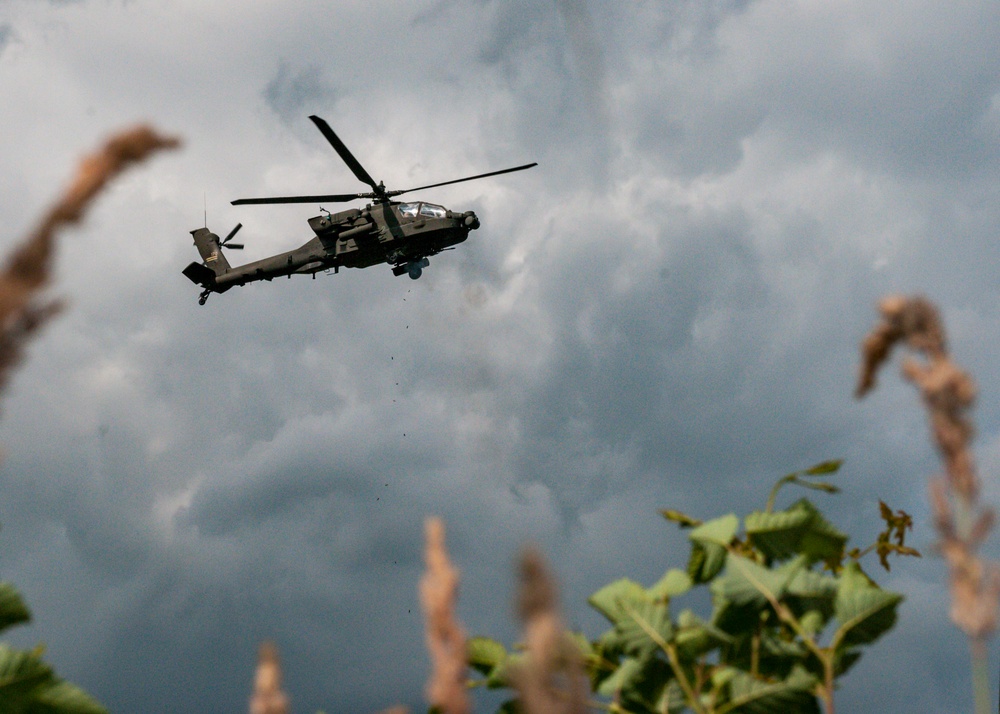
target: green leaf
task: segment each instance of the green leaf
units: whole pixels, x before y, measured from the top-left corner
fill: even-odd
[[[0,585],[0,631],[11,626],[29,621],[31,616],[29,610],[14,586],[3,581]]]
[[[674,628],[670,618],[669,608],[667,604],[662,602],[651,602],[645,599],[633,599],[621,601],[623,616],[616,625],[624,650],[627,655],[643,659],[649,658],[658,650],[665,651],[674,634]]]
[[[746,516],[746,532],[750,544],[761,551],[767,558],[774,560],[782,560],[798,553],[798,548],[804,534],[812,519],[812,515],[808,510],[794,506],[786,510],[773,513],[757,511]]]
[[[856,562],[849,562],[844,568],[840,576],[834,614],[840,626],[835,633],[832,644],[835,648],[841,646],[850,646],[870,643],[892,628],[896,620],[896,607],[903,599],[902,595],[882,590],[871,582]]]
[[[834,493],[839,492],[839,488],[828,483],[822,482],[811,482],[802,478],[812,476],[822,475],[836,472],[842,463],[839,459],[820,463],[804,471],[794,472],[786,475],[777,481],[771,491],[767,500],[765,511],[772,512],[777,495],[783,486],[791,483],[808,488]]]
[[[668,509],[661,509],[660,514],[669,521],[676,522],[682,528],[691,528],[701,525],[703,521],[676,510]]]
[[[667,712],[667,714],[680,714],[687,711],[687,701],[683,690],[677,679],[672,679],[663,690],[654,710],[656,712]]]
[[[711,675],[711,681],[714,688],[720,689],[728,685],[737,674],[740,671],[734,667],[726,665],[722,665],[715,668]]]
[[[739,518],[734,514],[729,514],[704,523],[693,530],[689,535],[690,540],[702,543],[713,543],[724,547],[729,545],[739,528]]]
[[[687,571],[694,584],[707,582],[713,579],[724,566],[726,555],[726,547],[730,544],[739,528],[739,518],[733,514],[728,515],[707,522],[694,529],[689,535],[692,545],[691,555],[688,564]]]
[[[724,576],[715,580],[710,588],[713,594],[729,602],[739,605],[750,604],[761,607],[768,606],[769,596],[779,600],[784,596],[787,586],[803,567],[803,562],[798,560],[779,569],[770,569],[742,556],[730,554]]]
[[[711,543],[707,544],[693,543],[687,568],[687,572],[693,583],[699,584],[711,581],[721,570],[724,565],[727,551],[724,547]]]
[[[838,579],[813,570],[803,568],[797,570],[794,576],[789,582],[787,588],[787,594],[789,598],[795,598],[813,608],[820,608],[832,614],[834,601],[838,588]]]
[[[603,587],[588,598],[588,603],[602,614],[613,624],[617,624],[621,617],[621,609],[620,602],[624,599],[646,599],[647,595],[644,587],[638,583],[625,577]]]
[[[840,493],[841,489],[836,485],[821,481],[813,482],[797,478],[793,480],[795,484],[812,490],[816,490],[831,494],[835,494]]]
[[[769,629],[762,632],[761,643],[761,659],[784,660],[786,667],[781,667],[776,663],[772,665],[787,674],[790,670],[791,664],[806,657],[808,652],[805,646],[799,641],[779,636],[776,630]]]
[[[771,560],[782,560],[801,553],[806,555],[813,561],[839,558],[847,541],[847,535],[841,532],[826,520],[815,506],[806,499],[801,499],[786,510],[773,513],[755,512],[746,517],[747,536],[751,544]]]
[[[818,702],[812,691],[818,679],[800,667],[796,667],[786,679],[773,682],[764,681],[741,671],[736,671],[729,680],[729,702],[718,709],[719,714],[727,712],[739,712],[749,714],[770,714],[774,712],[785,714],[819,714],[820,710]]]
[[[486,685],[488,689],[492,689],[505,688],[511,686],[512,678],[512,674],[516,672],[518,668],[526,664],[528,658],[524,653],[514,652],[509,654],[503,662],[501,662],[488,673],[487,678]]]
[[[856,649],[852,649],[838,648],[834,655],[834,671],[835,677],[839,677],[847,672],[860,658],[862,654],[860,650]]]
[[[100,704],[83,690],[68,682],[60,680],[50,685],[44,686],[36,694],[31,704],[25,714],[108,714],[107,709]]]
[[[848,538],[846,534],[842,532],[825,519],[820,511],[808,500],[802,499],[799,503],[801,507],[813,513],[813,518],[807,530],[799,547],[800,552],[809,556],[812,561],[823,561],[841,558]]]
[[[603,637],[591,645],[590,651],[585,658],[586,669],[590,679],[592,691],[597,691],[600,686],[618,667],[618,660],[621,655],[621,650],[607,647]]]
[[[597,691],[599,695],[618,699],[625,710],[629,712],[655,712],[656,703],[661,700],[663,691],[673,676],[672,671],[666,662],[655,658],[644,660],[625,658],[615,672],[601,684]]]
[[[730,643],[732,639],[728,634],[704,621],[689,609],[685,609],[678,617],[676,631],[674,639],[679,657],[683,660],[693,661],[702,655],[721,645]]]
[[[830,460],[819,463],[808,469],[803,472],[806,475],[823,475],[838,472],[844,460],[838,459],[836,460]]]
[[[637,684],[641,682],[644,676],[645,663],[635,658],[627,657],[622,659],[616,670],[600,684],[596,692],[602,696],[613,697],[618,696],[623,691],[632,688]]]
[[[758,677],[771,681],[784,679],[790,674],[794,667],[806,664],[811,666],[816,660],[799,639],[792,636],[786,627],[778,627],[777,618],[772,616],[761,619],[758,627],[731,636],[731,643],[719,648],[719,661],[743,671],[750,671],[754,666]]]
[[[495,667],[504,663],[507,657],[506,649],[502,644],[488,637],[479,636],[468,639],[467,644],[467,661],[469,665],[484,675],[489,675]]]
[[[54,683],[55,679],[51,668],[34,654],[13,649],[4,644],[0,644],[0,700],[7,711],[17,711],[27,703],[35,691],[42,685]]]
[[[780,602],[788,585],[804,566],[804,559],[799,558],[778,569],[772,570],[744,557],[729,553],[724,575],[714,580],[710,587],[715,607],[714,624],[728,633],[734,634],[755,629],[760,619],[760,611],[771,608],[769,596]]]
[[[643,663],[634,658],[624,658],[614,672],[601,683],[597,690],[597,694],[610,697],[614,696],[631,683],[635,679],[641,676],[643,668]]]
[[[655,600],[667,600],[685,593],[690,590],[693,585],[692,579],[687,572],[676,569],[670,569],[659,581],[649,588],[647,592],[648,596]]]
[[[4,714],[107,714],[107,710],[83,690],[70,683],[57,678],[49,665],[42,661],[36,651],[27,652],[14,649],[0,643],[0,711]]]
[[[822,631],[826,624],[827,619],[819,610],[809,610],[799,617],[799,621],[804,631],[814,637]]]

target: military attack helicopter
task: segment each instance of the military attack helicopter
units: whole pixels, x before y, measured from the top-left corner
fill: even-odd
[[[204,262],[193,262],[181,272],[203,288],[198,304],[204,305],[210,295],[255,281],[296,274],[311,274],[332,269],[336,274],[341,267],[364,268],[387,262],[396,276],[407,274],[415,281],[429,264],[429,258],[466,240],[469,232],[480,227],[480,221],[473,211],[455,212],[439,205],[423,201],[403,203],[391,199],[405,193],[479,179],[527,169],[537,165],[532,163],[454,180],[401,190],[387,190],[381,181],[377,184],[325,121],[317,116],[309,116],[312,121],[359,180],[371,187],[372,191],[363,193],[237,199],[231,205],[329,202],[334,203],[365,199],[373,200],[363,209],[354,208],[332,214],[320,207],[322,214],[307,220],[316,236],[297,249],[235,267],[231,266],[222,249],[242,249],[244,245],[230,242],[241,227],[241,222],[222,240],[205,226],[190,232]]]

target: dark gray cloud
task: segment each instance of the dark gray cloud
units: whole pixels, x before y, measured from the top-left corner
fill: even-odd
[[[310,65],[294,71],[288,61],[280,61],[276,74],[267,84],[263,92],[263,97],[266,103],[284,122],[289,124],[299,121],[306,116],[329,107],[336,100],[337,92],[325,80],[322,68],[317,65]]]
[[[690,59],[664,35],[646,28],[638,42],[661,41],[683,58],[675,69],[650,78],[673,98],[650,117],[637,116],[640,138],[648,133],[644,127],[666,122],[672,142],[656,147],[664,158],[677,154],[688,170],[726,170],[739,160],[739,143],[761,126],[797,137],[807,146],[835,146],[864,164],[890,165],[910,175],[981,173],[996,163],[996,132],[990,106],[998,84],[991,68],[997,63],[988,28],[996,24],[991,10],[974,9],[932,27],[906,15],[893,19],[878,11],[853,17],[840,13],[795,12],[781,17],[771,5],[759,4],[745,13],[745,23],[710,24],[713,42],[697,41],[695,47],[714,46],[711,55]],[[885,22],[892,21],[897,29],[892,38],[877,38]],[[718,158],[711,165],[689,164],[714,155]],[[816,36],[820,47],[792,37]],[[977,26],[960,42],[958,36],[966,32],[967,22]],[[692,103],[691,90],[699,96]]]
[[[205,6],[192,18],[151,7],[87,4],[71,8],[73,23],[54,22],[32,2],[9,3],[24,48],[0,72],[0,91],[26,109],[4,117],[4,135],[19,137],[0,154],[0,211],[11,226],[28,225],[79,151],[120,121],[146,116],[186,136],[186,149],[121,181],[62,250],[57,289],[72,308],[40,338],[4,403],[0,565],[25,591],[38,623],[14,635],[27,645],[43,639],[57,668],[120,711],[225,711],[245,705],[257,642],[277,639],[296,711],[377,711],[399,701],[419,707],[425,664],[416,598],[423,518],[442,514],[463,580],[461,614],[470,630],[513,639],[510,563],[525,540],[540,542],[559,572],[568,619],[596,636],[603,625],[584,605],[587,594],[623,574],[648,583],[683,562],[686,541],[655,512],[669,505],[702,517],[754,508],[781,473],[843,456],[842,493],[821,503],[862,545],[872,538],[878,498],[916,515],[918,548],[931,549],[923,480],[937,469],[916,395],[889,368],[877,393],[860,404],[851,398],[859,344],[886,292],[920,290],[941,302],[958,357],[974,370],[984,394],[978,415],[986,470],[998,462],[995,338],[998,190],[988,169],[1000,142],[992,6],[837,9],[766,2],[506,3],[426,2],[403,14],[392,4],[347,6],[333,23],[326,8]],[[178,271],[195,257],[188,230],[201,225],[203,201],[216,232],[242,221],[248,261],[304,242],[314,207],[231,208],[227,201],[244,195],[351,190],[354,179],[305,118],[323,113],[373,175],[397,186],[418,185],[536,160],[532,171],[430,191],[423,198],[479,213],[484,225],[459,250],[437,256],[420,282],[398,279],[378,268],[249,286],[197,305],[196,290]],[[837,692],[841,708],[968,709],[965,645],[947,622],[943,565],[930,556],[875,577],[908,595],[898,626]]]
[[[523,66],[524,55],[540,49],[538,40],[552,32],[553,13],[542,5],[521,0],[507,3],[487,2],[486,6],[493,10],[491,24],[481,41],[479,53],[480,60],[489,65],[503,64],[507,72],[517,72],[519,67]]]
[[[586,3],[576,0],[556,0],[556,5],[563,21],[575,72],[575,91],[581,99],[582,107],[589,120],[591,139],[587,143],[594,147],[598,154],[593,178],[598,185],[603,185],[607,177],[612,121],[611,112],[614,99],[611,94],[605,58],[598,34],[589,14]]]

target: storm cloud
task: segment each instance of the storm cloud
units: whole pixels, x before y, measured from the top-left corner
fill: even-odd
[[[1000,467],[1000,364],[993,358],[1000,321],[1000,196],[995,169],[1000,151],[1000,8],[986,0],[958,3],[629,2],[450,0],[316,4],[41,3],[11,0],[0,23],[0,92],[4,97],[1,207],[9,245],[29,228],[81,153],[119,126],[143,119],[184,138],[184,148],[123,179],[62,247],[55,291],[70,307],[35,343],[3,402],[0,565],[33,607],[36,622],[12,635],[19,644],[43,642],[58,671],[119,712],[243,711],[258,642],[269,637],[279,645],[295,711],[357,712],[420,702],[426,663],[416,590],[423,518],[440,514],[463,577],[461,614],[469,630],[513,641],[511,564],[525,541],[537,542],[556,566],[569,622],[595,637],[602,629],[585,596],[622,575],[650,584],[685,558],[685,538],[656,514],[669,506],[703,517],[758,507],[776,477],[829,458],[845,458],[841,496],[816,498],[860,546],[874,538],[878,498],[916,515],[915,544],[927,557],[898,565],[879,581],[907,595],[897,626],[846,679],[837,701],[846,710],[952,711],[970,708],[966,644],[948,621],[944,565],[935,557],[924,483],[937,467],[916,395],[890,371],[866,402],[851,398],[859,345],[884,294],[922,292],[941,305],[957,360],[972,370],[982,391],[977,420],[984,476]],[[217,233],[243,222],[241,262],[288,250],[305,241],[318,206],[230,206],[240,196],[364,191],[306,115],[323,115],[375,179],[401,189],[537,161],[530,171],[444,187],[415,196],[479,214],[484,224],[458,250],[435,256],[419,281],[393,277],[386,267],[250,285],[197,305],[197,289],[179,273],[196,255],[189,232],[206,222]]]

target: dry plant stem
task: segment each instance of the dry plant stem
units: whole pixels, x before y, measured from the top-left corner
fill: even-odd
[[[273,643],[267,642],[260,646],[258,664],[255,675],[254,687],[249,706],[249,714],[288,714],[288,699],[281,689],[281,671],[276,647]]]
[[[857,393],[860,398],[874,386],[877,370],[887,359],[895,344],[901,342],[923,356],[923,360],[905,359],[902,366],[903,375],[919,389],[928,412],[933,438],[943,461],[945,477],[930,480],[930,499],[941,552],[948,565],[952,602],[950,618],[969,637],[972,656],[974,694],[977,713],[990,711],[990,679],[986,662],[986,641],[996,629],[1000,602],[1000,567],[980,558],[977,551],[991,530],[995,519],[994,511],[978,503],[979,483],[970,445],[974,430],[967,413],[975,399],[976,389],[969,375],[955,365],[948,354],[943,326],[935,307],[925,299],[894,296],[884,299],[880,305],[882,321],[865,340],[862,347],[862,364]]]
[[[519,692],[524,711],[530,714],[583,714],[586,710],[589,689],[585,682],[578,648],[567,636],[559,614],[556,586],[539,551],[529,547],[522,555],[520,566],[521,583],[518,607],[518,613],[524,627],[524,638],[528,664],[517,669],[513,674],[513,683]]]
[[[678,679],[678,681],[687,698],[689,704],[697,714],[702,714],[705,710],[701,705],[699,695],[699,688],[692,687],[687,678],[684,672],[677,653],[676,647],[672,645],[661,646],[666,653],[671,667]]]
[[[426,620],[426,640],[432,663],[432,670],[426,691],[429,703],[446,714],[469,714],[470,706],[466,689],[466,640],[464,631],[457,619],[456,610],[459,579],[458,572],[451,564],[445,546],[445,534],[443,522],[436,518],[426,520],[425,529],[426,546],[425,551],[426,572],[420,583],[420,594]]]
[[[156,151],[180,146],[176,138],[163,137],[147,126],[138,126],[115,135],[97,152],[84,158],[66,191],[48,210],[37,228],[12,254],[0,273],[0,390],[5,386],[13,368],[20,360],[26,340],[61,308],[59,302],[42,300],[39,294],[48,284],[57,233],[63,227],[80,222],[94,199],[108,183],[130,165],[140,162]]]

